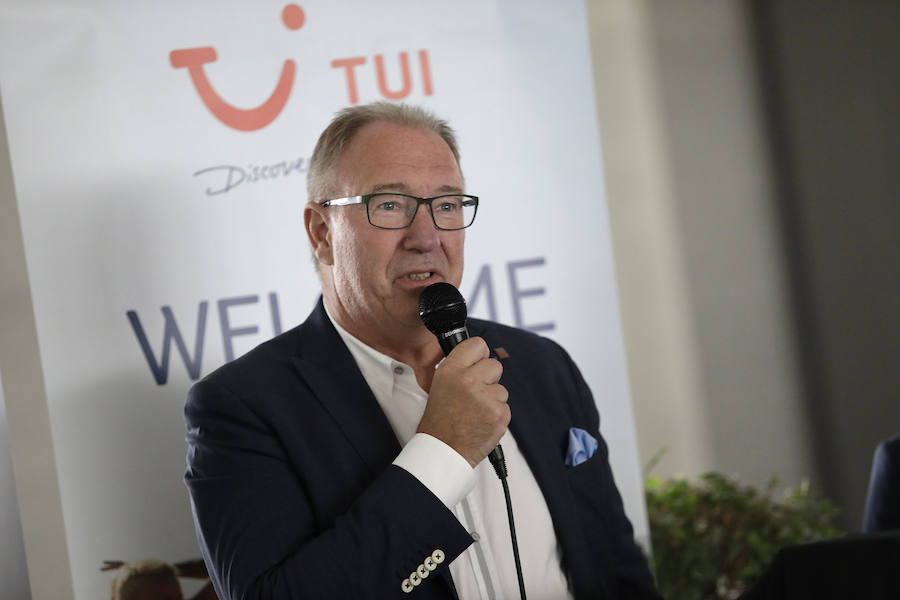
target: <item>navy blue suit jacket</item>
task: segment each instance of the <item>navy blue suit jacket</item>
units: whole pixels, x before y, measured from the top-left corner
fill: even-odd
[[[863,531],[872,532],[900,529],[900,433],[879,445],[875,452],[864,514]]]
[[[307,321],[210,374],[191,389],[185,409],[188,447],[186,479],[202,550],[219,598],[456,598],[448,566],[473,540],[450,511],[412,475],[391,463],[402,448],[353,359],[324,312],[321,299]],[[607,448],[599,434],[599,414],[582,376],[563,349],[550,340],[515,329],[471,318],[469,332],[508,352],[501,382],[508,390],[512,415],[511,430],[546,499],[562,553],[563,567],[576,598],[658,598],[645,559],[636,545],[608,464]],[[572,469],[564,465],[570,426],[589,430],[601,443],[593,458]],[[437,548],[445,553],[447,559],[408,595],[401,591],[401,582]],[[529,519],[527,506],[514,505],[517,520]]]

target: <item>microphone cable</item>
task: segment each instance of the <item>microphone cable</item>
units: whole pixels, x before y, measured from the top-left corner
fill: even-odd
[[[501,482],[504,494],[506,506],[511,540],[521,600],[526,600],[526,595],[524,582],[517,542],[511,498],[509,487],[507,481],[507,469],[505,459],[501,445],[499,443],[493,451],[489,454],[489,459],[497,475]]]

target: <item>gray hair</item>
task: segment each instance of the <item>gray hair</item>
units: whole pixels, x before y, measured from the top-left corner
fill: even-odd
[[[332,172],[346,147],[361,128],[368,124],[376,122],[384,122],[419,128],[437,133],[448,145],[459,168],[459,153],[455,133],[447,122],[421,107],[403,104],[394,104],[381,101],[364,105],[345,108],[339,112],[320,136],[310,159],[307,177],[307,191],[309,200],[316,201],[327,199],[333,192]]]

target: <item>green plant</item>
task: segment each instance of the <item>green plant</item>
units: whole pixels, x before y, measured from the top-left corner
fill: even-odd
[[[655,477],[646,477],[646,496],[656,576],[660,592],[669,600],[734,599],[753,585],[781,547],[835,537],[840,533],[831,523],[839,511],[832,503],[814,496],[806,483],[788,493],[782,502],[772,499],[779,480],[773,477],[762,492],[712,471],[701,476],[696,483],[677,478],[663,482]]]

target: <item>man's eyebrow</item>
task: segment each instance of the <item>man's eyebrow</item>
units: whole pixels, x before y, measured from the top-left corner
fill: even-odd
[[[391,183],[384,183],[375,185],[372,189],[372,193],[376,193],[386,191],[394,191],[401,192],[407,189],[405,185],[396,181]]]
[[[409,189],[407,185],[397,182],[391,182],[389,183],[384,183],[373,186],[371,193],[377,193],[386,191],[390,192],[407,193]],[[463,190],[459,187],[451,185],[442,185],[437,188],[438,193],[462,193]]]

